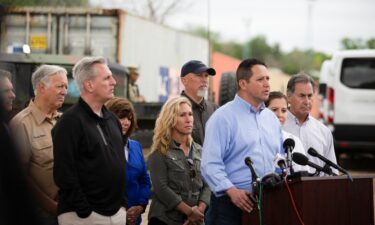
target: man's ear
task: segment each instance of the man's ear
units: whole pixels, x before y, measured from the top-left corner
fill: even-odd
[[[42,82],[39,82],[36,87],[37,91],[37,93],[43,93],[46,89],[46,84]]]
[[[181,81],[184,86],[185,86],[186,83],[188,79],[185,75],[184,77],[181,77]]]
[[[93,90],[93,84],[91,80],[85,80],[83,83],[84,89],[88,91],[88,92],[92,92]]]
[[[243,79],[241,79],[237,82],[239,82],[239,88],[240,90],[245,88],[245,87],[247,83],[247,81]]]
[[[290,106],[290,103],[292,95],[289,93],[286,94],[288,106]]]

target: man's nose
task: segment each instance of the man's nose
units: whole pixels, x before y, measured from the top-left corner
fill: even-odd
[[[270,84],[269,80],[265,79],[264,84],[265,87],[269,87],[270,85]]]
[[[117,82],[116,81],[113,77],[111,78],[112,82],[111,84],[114,86],[115,86]]]
[[[11,93],[11,98],[14,99],[16,98],[16,96],[14,92],[12,90]]]

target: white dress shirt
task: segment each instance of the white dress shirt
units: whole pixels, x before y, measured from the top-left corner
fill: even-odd
[[[302,143],[298,137],[290,133],[283,130],[282,132],[283,138],[284,141],[289,138],[294,140],[295,144],[295,146],[293,149],[292,153],[297,152],[307,156],[307,153],[305,149],[304,148]],[[292,166],[295,172],[300,171],[306,171],[310,173],[314,173],[315,171],[316,170],[308,166],[303,166],[294,162],[293,161]]]
[[[299,124],[298,119],[290,112],[289,112],[285,123],[282,129],[298,137],[301,141],[306,152],[310,147],[314,148],[317,152],[325,157],[334,163],[337,163],[334,147],[333,138],[331,131],[324,125],[319,121],[309,115],[303,124]],[[310,155],[306,154],[310,161],[324,168],[325,163],[318,158]],[[332,169],[333,173],[338,174],[338,170]],[[312,170],[315,171],[315,169]]]

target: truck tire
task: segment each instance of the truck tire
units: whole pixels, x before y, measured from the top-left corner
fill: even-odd
[[[237,86],[236,77],[235,73],[231,72],[225,72],[227,73],[223,73],[220,81],[219,94],[219,104],[220,106],[234,99],[235,95],[237,91]]]

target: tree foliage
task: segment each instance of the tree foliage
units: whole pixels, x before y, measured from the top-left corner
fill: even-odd
[[[364,40],[360,38],[350,38],[346,37],[342,39],[341,42],[342,49],[348,49],[346,50],[355,49],[375,49],[375,38],[368,39],[367,41]]]
[[[132,14],[147,18],[152,21],[160,24],[164,24],[168,18],[170,16],[177,13],[182,11],[191,6],[191,1],[183,0],[122,0],[117,2],[115,7],[119,7],[127,11]],[[100,5],[105,3],[99,3]]]
[[[278,43],[270,44],[264,35],[256,36],[243,43],[233,42],[235,41],[226,42],[222,41],[219,33],[215,32],[210,32],[210,35],[207,35],[207,29],[203,27],[194,27],[196,28],[189,27],[187,31],[195,35],[205,38],[209,37],[213,47],[213,51],[218,51],[236,58],[241,59],[251,57],[257,58],[265,62],[268,66],[280,68],[287,74],[295,74],[303,70],[304,71],[311,74],[314,71],[319,71],[324,60],[325,60],[331,57],[323,52],[318,52],[295,49],[289,52],[284,53]]]

